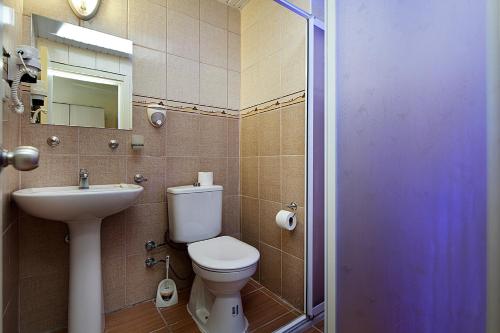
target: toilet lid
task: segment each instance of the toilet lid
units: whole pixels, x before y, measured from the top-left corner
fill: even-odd
[[[260,255],[258,250],[253,247],[230,236],[223,236],[193,243],[188,246],[188,251],[191,258],[194,261],[199,265],[209,269],[218,270],[235,270],[244,268],[255,264],[259,259]]]

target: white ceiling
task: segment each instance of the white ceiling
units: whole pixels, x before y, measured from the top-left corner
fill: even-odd
[[[240,9],[241,9],[251,0],[217,0],[220,2],[224,3],[229,6]]]

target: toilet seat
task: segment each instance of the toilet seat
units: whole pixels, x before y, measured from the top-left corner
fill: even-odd
[[[235,238],[228,236],[223,236],[193,243],[188,246],[188,252],[191,258],[196,265],[205,270],[220,273],[225,273],[236,272],[246,270],[254,265],[258,262],[260,255],[257,249]]]

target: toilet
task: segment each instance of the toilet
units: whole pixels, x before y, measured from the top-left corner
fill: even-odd
[[[188,311],[203,333],[242,333],[248,330],[248,322],[243,312],[240,291],[255,272],[260,255],[257,249],[235,238],[228,236],[216,237],[221,233],[222,225],[222,201],[223,187],[218,185],[204,186],[192,186],[168,187],[167,192],[169,223],[169,238],[176,243],[187,243],[189,253],[196,276],[194,280],[188,305]]]

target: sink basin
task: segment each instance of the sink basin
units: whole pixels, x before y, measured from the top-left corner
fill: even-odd
[[[88,189],[79,189],[78,186],[36,188],[23,189],[12,193],[16,202],[23,210],[31,215],[44,219],[60,221],[71,223],[94,218],[102,219],[108,216],[119,212],[129,207],[143,190],[142,186],[129,184],[113,184],[111,185],[93,185]]]
[[[143,190],[142,186],[127,184],[114,184],[112,185],[94,185],[87,189],[80,189],[76,186],[36,188],[19,190],[13,193],[13,198],[22,209],[31,215],[48,220],[62,221],[68,224],[70,235],[70,271],[68,329],[68,333],[104,333],[104,315],[101,262],[101,250],[100,231],[102,219],[108,216],[119,212],[129,207],[136,200]]]

